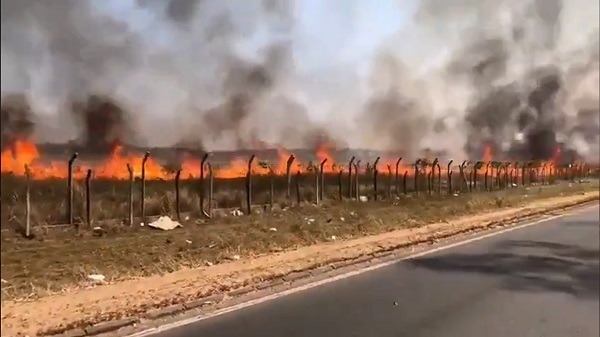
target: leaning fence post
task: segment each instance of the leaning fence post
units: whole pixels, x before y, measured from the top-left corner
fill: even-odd
[[[438,194],[441,195],[442,188],[441,171],[441,166],[438,161],[437,165],[438,173]]]
[[[378,199],[378,164],[380,160],[380,157],[377,157],[373,165],[373,180],[374,196],[374,200],[377,201]]]
[[[395,170],[395,192],[398,196],[399,194],[399,167],[401,162],[403,158],[401,157],[396,161]]]
[[[86,212],[86,217],[87,227],[91,227],[92,223],[91,210],[91,186],[92,170],[88,168],[85,182],[86,188],[86,202],[85,206]]]
[[[355,173],[354,172],[355,182],[355,196],[357,201],[359,201],[360,197],[360,190],[359,171],[359,166],[361,161],[359,159],[357,162],[353,164]]]
[[[477,183],[479,178],[478,176],[478,172],[479,168],[484,164],[480,161],[478,161],[474,164],[473,169],[473,190],[476,191],[477,191]]]
[[[343,201],[343,189],[342,185],[343,185],[342,181],[343,177],[343,168],[340,166],[338,174],[338,196],[340,201]]]
[[[427,183],[428,195],[431,196],[432,194],[432,186],[431,184],[433,175],[432,174],[433,171],[432,170],[428,170],[427,173]]]
[[[179,222],[180,220],[181,222],[180,200],[180,181],[181,169],[177,169],[175,176],[175,204],[176,216]]]
[[[452,180],[452,175],[451,166],[453,162],[453,160],[450,160],[447,166],[447,178],[448,190],[448,194],[452,194],[453,193]]]
[[[205,214],[204,210],[203,212],[208,218],[212,218],[213,200],[214,200],[213,196],[214,192],[214,175],[213,168],[210,162],[207,162],[206,164],[208,171],[209,186],[208,187],[208,210]]]
[[[495,180],[498,186],[498,189],[501,189],[501,185],[500,187],[501,181],[501,165],[503,165],[499,162],[497,162],[496,169],[496,178]],[[493,182],[492,185],[493,187]]]
[[[269,210],[273,212],[274,200],[274,183],[275,173],[271,166],[272,165],[267,165],[267,167],[269,171]]]
[[[288,157],[286,164],[286,181],[287,185],[286,194],[286,198],[289,200],[291,197],[291,167],[295,159],[295,157],[293,154]]]
[[[145,194],[146,190],[145,187],[146,179],[145,175],[146,171],[146,163],[149,157],[150,153],[148,150],[144,155],[142,160],[141,175],[141,201],[140,199],[141,205],[141,217],[143,222],[145,218]]]
[[[352,199],[353,193],[352,195],[353,189],[353,176],[352,176],[355,158],[354,156],[350,159],[348,169],[348,198],[351,199]],[[354,173],[357,174],[357,172]]]
[[[247,210],[247,214],[250,215],[251,214],[252,196],[252,165],[255,158],[255,154],[252,154],[249,159],[248,162],[247,166],[246,183],[246,196]]]
[[[388,193],[388,199],[391,200],[392,198],[392,170],[391,165],[388,164],[387,166],[388,172],[388,181],[387,185]]]
[[[470,169],[468,181],[469,187],[468,189],[471,194],[473,192],[474,184],[473,185],[474,178],[475,164],[473,164],[473,168],[471,171]],[[466,165],[471,165],[472,163],[470,162]]]
[[[310,162],[310,163],[309,167],[311,172],[314,172],[314,176],[315,180],[314,179],[315,186],[314,193],[315,199],[315,203],[318,205],[320,201],[319,199],[320,197],[320,190],[319,171],[319,167],[315,165]]]
[[[202,158],[201,160],[199,182],[199,205],[200,213],[205,217],[209,217],[209,216],[205,211],[204,205],[205,195],[205,183],[204,181],[205,177],[204,168],[209,156],[209,153],[205,153]]]
[[[67,212],[68,222],[69,226],[74,224],[74,210],[73,206],[74,200],[73,172],[73,166],[78,156],[78,153],[74,153],[71,157],[68,162],[68,191]]]
[[[438,158],[435,158],[431,165],[431,176],[430,181],[431,189],[430,193],[432,194],[434,189],[435,177],[435,170],[439,161]]]
[[[512,163],[506,163],[504,167],[504,188],[507,189],[509,188],[510,181],[509,180],[509,167],[512,171],[511,164]]]
[[[325,178],[324,171],[324,165],[326,164],[327,160],[327,158],[321,161],[318,174],[320,183],[319,181],[320,186],[319,191],[319,198],[322,202],[324,199],[324,191],[325,187],[324,178]]]
[[[300,206],[301,202],[301,193],[300,189],[301,175],[301,171],[299,170],[297,170],[296,174],[295,185],[296,193],[297,205]]]
[[[485,191],[489,191],[488,184],[488,180],[489,172],[491,164],[491,162],[487,162],[486,165],[484,177],[484,185]]]
[[[415,194],[418,195],[419,193],[419,164],[421,163],[421,159],[417,159],[414,165],[414,186]]]
[[[460,192],[463,192],[465,187],[466,189],[467,187],[466,177],[464,173],[464,169],[467,163],[467,160],[464,160],[459,167],[460,183]]]
[[[31,199],[30,201],[31,195],[30,197],[31,191],[31,172],[28,165],[26,163],[24,167],[25,168],[26,184],[26,192],[25,196],[26,202],[26,209],[25,214],[26,220],[25,235],[26,239],[31,237]]]
[[[545,163],[542,164],[541,175],[541,184],[544,185],[546,184],[546,178],[547,164]]]
[[[129,190],[128,217],[129,225],[133,227],[134,218],[133,220],[134,214],[134,200],[133,196],[134,192],[134,175],[133,170],[130,164],[128,163],[126,164],[129,175]]]
[[[529,180],[528,185],[531,186],[533,181],[533,162],[528,162],[528,182]]]

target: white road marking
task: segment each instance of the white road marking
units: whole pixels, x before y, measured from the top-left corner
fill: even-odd
[[[126,337],[141,337],[150,336],[176,328],[212,318],[266,302],[323,285],[378,269],[395,264],[401,261],[417,258],[482,240],[488,238],[550,221],[578,213],[584,212],[599,205],[596,204],[591,206],[580,208],[557,215],[545,217],[534,221],[512,226],[508,228],[495,231],[491,233],[479,235],[456,242],[429,249],[424,251],[375,265],[366,267],[362,269],[353,271],[297,287],[228,307],[209,313],[200,315],[146,330],[132,334]]]

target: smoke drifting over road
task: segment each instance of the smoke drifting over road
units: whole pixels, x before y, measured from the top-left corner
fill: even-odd
[[[324,142],[345,146],[397,151],[407,158],[421,155],[426,148],[446,152],[452,157],[479,156],[483,144],[490,144],[497,153],[509,153],[514,157],[538,159],[551,157],[557,142],[562,142],[589,160],[599,160],[599,84],[598,0],[421,0],[407,24],[379,46],[365,75],[354,64],[316,73],[298,66],[302,60],[296,49],[297,45],[311,46],[310,36],[302,35],[303,26],[296,18],[296,1],[258,0],[218,0],[124,1],[122,15],[101,11],[85,0],[2,0],[2,143],[19,136],[54,142],[77,140],[94,152],[103,152],[115,141],[147,146],[185,144],[210,150],[248,148],[257,146],[308,147]],[[350,0],[337,6],[355,6]]]

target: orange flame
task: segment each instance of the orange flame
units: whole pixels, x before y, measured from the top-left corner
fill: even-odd
[[[1,154],[1,172],[6,173],[12,173],[16,175],[25,175],[25,166],[29,168],[32,179],[66,178],[68,174],[68,161],[44,160],[33,142],[20,140],[14,143],[11,148],[4,150]],[[102,161],[96,163],[76,160],[73,174],[76,179],[84,178],[88,170],[92,170],[95,178],[128,179],[129,175],[127,164],[131,166],[134,176],[141,176],[143,157],[139,154],[128,154],[121,145],[116,145],[110,155]],[[247,174],[248,162],[246,158],[232,159],[227,165],[213,165],[213,173],[216,178],[226,179],[243,177]],[[264,175],[268,174],[272,171],[276,174],[281,175],[285,174],[288,160],[290,153],[282,149],[277,149],[278,158],[267,166],[263,165],[258,157],[253,163],[252,170],[255,174]],[[337,163],[331,154],[327,144],[323,144],[317,148],[315,155],[318,160],[312,164],[318,167],[323,160],[327,160],[323,168],[325,173],[338,173],[341,167],[347,170],[347,162]],[[146,178],[150,180],[163,179],[173,179],[174,172],[167,170],[166,167],[151,157],[146,160]],[[200,158],[186,157],[181,164],[181,178],[199,178],[201,162]],[[389,158],[381,158],[377,169],[384,174],[390,172],[395,175],[397,159]],[[407,171],[411,176],[414,171],[413,164],[402,161],[398,168],[398,172],[401,176]],[[308,168],[306,163],[301,163],[296,159],[292,167],[293,173],[297,170],[304,171]],[[485,146],[483,160],[487,162],[492,161],[492,151],[490,146]],[[446,166],[440,163],[442,173],[447,171]],[[560,156],[560,150],[557,150],[556,158]],[[433,174],[438,174],[436,169]]]
[[[1,172],[6,173],[12,173],[18,175],[25,175],[25,167],[29,168],[32,179],[66,178],[68,174],[68,162],[64,161],[44,161],[34,143],[26,141],[16,141],[11,148],[4,150],[1,155]],[[122,146],[116,145],[109,157],[98,163],[76,161],[73,174],[76,179],[85,177],[88,169],[92,170],[95,178],[129,179],[129,173],[126,168],[128,163],[131,166],[134,176],[141,176],[143,157],[138,154],[133,155],[127,154]],[[243,177],[247,174],[248,162],[246,158],[237,158],[224,165],[215,165],[213,169],[214,177],[225,179]],[[287,151],[279,149],[277,160],[265,166],[258,158],[254,160],[252,167],[253,174],[265,175],[271,172],[280,175],[286,173],[287,161],[290,155]],[[146,161],[145,174],[147,179],[169,179],[173,178],[173,172],[169,172],[166,168],[150,156]],[[198,178],[200,174],[201,159],[188,157],[184,159],[181,165],[181,171],[182,177]],[[315,154],[319,160],[327,159],[327,163],[324,167],[324,172],[332,172],[335,163],[326,146],[321,146]],[[302,170],[306,167],[301,163],[295,162],[293,168]]]
[[[492,156],[492,150],[491,146],[487,145],[485,145],[484,150],[482,161],[486,163],[491,162],[493,157]]]

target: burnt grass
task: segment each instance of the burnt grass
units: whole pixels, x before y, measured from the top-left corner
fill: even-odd
[[[2,266],[2,301],[45,296],[60,291],[85,285],[89,274],[101,273],[110,281],[168,273],[184,268],[191,268],[221,263],[235,255],[246,256],[286,250],[327,241],[353,238],[423,225],[456,217],[521,205],[531,200],[598,190],[598,181],[594,179],[582,183],[558,182],[552,185],[511,188],[486,192],[478,190],[471,193],[449,194],[443,190],[441,194],[424,192],[393,195],[392,199],[386,199],[388,192],[386,185],[382,185],[381,202],[337,201],[337,185],[328,185],[324,201],[318,206],[312,203],[311,189],[307,186],[303,194],[305,202],[299,204],[285,200],[285,178],[278,185],[278,200],[272,210],[257,206],[250,215],[234,216],[227,210],[219,209],[211,220],[189,215],[183,222],[183,227],[170,231],[154,230],[136,223],[133,228],[113,219],[126,209],[128,185],[123,182],[94,182],[94,217],[114,220],[95,222],[100,230],[82,226],[77,231],[71,226],[47,226],[50,216],[64,208],[66,189],[64,182],[39,181],[32,184],[31,204],[37,215],[33,238],[25,239],[7,226],[2,232],[1,258]],[[164,214],[171,209],[165,207],[166,194],[173,193],[174,182],[147,182],[148,213]],[[241,180],[215,183],[215,198],[221,207],[229,206],[236,207],[244,200],[243,188],[236,192],[235,185],[245,183]],[[9,192],[3,176],[2,183],[2,212],[4,218],[5,207],[17,209],[21,194],[11,200],[9,195],[19,193],[17,188]],[[194,212],[198,203],[195,191],[197,182],[189,181],[182,185],[182,190],[187,188],[185,203],[187,211]],[[256,180],[255,197],[257,204],[268,194],[268,187],[261,189],[260,180]],[[367,176],[362,195],[373,195],[373,191],[367,189]],[[5,206],[5,195],[12,204]],[[15,212],[11,215],[17,220],[19,214]],[[101,200],[100,195],[110,200]]]

